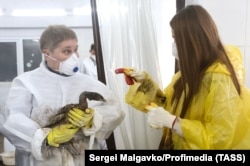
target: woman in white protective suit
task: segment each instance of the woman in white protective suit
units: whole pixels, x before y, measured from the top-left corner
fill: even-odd
[[[21,166],[27,166],[31,165],[40,166],[62,166],[67,165],[73,166],[75,165],[80,166],[84,165],[84,149],[99,149],[97,142],[98,139],[107,139],[114,129],[120,124],[124,117],[124,113],[121,109],[113,93],[102,83],[88,76],[78,72],[79,65],[77,49],[78,49],[78,43],[76,34],[72,30],[65,26],[61,25],[54,25],[48,27],[42,34],[40,40],[40,47],[45,59],[40,65],[40,67],[32,71],[24,73],[14,79],[6,103],[6,119],[1,129],[1,133],[16,147],[16,165]],[[106,101],[88,101],[88,113],[82,111],[76,108],[71,109],[67,114],[68,122],[59,126],[48,128],[49,118],[56,114],[60,108],[68,104],[79,102],[79,95],[84,91],[93,91],[102,95]],[[79,155],[71,155],[66,149],[60,149],[60,144],[66,143],[80,130],[84,135],[84,139],[81,143],[83,150]],[[52,147],[50,152],[46,151]]]

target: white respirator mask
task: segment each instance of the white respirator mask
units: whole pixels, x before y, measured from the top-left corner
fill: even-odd
[[[172,44],[172,55],[178,60],[179,60],[178,51],[177,50],[176,43],[174,41]]]
[[[53,60],[57,61],[61,64],[59,64],[59,69],[58,71],[62,74],[68,75],[70,76],[75,74],[79,69],[80,63],[79,64],[79,59],[75,53],[73,53],[70,57],[63,61],[60,61],[56,59],[53,57],[46,55],[47,56]]]

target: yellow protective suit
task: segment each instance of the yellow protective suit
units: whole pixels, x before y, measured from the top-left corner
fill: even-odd
[[[201,86],[200,90],[194,97],[190,105],[184,118],[180,121],[183,134],[183,136],[180,136],[174,133],[171,135],[174,147],[174,149],[250,149],[250,101],[250,92],[244,85],[244,69],[242,63],[242,56],[240,50],[236,47],[231,45],[225,47],[228,55],[234,67],[241,86],[241,96],[238,95],[226,66],[220,63],[215,63],[206,70]],[[163,93],[148,75],[146,79],[142,84],[136,84],[130,87],[126,95],[126,102],[139,110],[145,112],[144,107],[150,102],[154,102],[163,107],[170,112],[173,113],[173,107],[170,102],[174,91],[173,86],[175,82],[180,76],[180,71],[174,75],[174,76],[171,82]],[[171,129],[165,128],[159,148],[164,150]],[[183,95],[177,108],[176,115],[179,116],[181,109],[180,105],[183,103]],[[142,89],[146,89],[148,90],[143,92]]]

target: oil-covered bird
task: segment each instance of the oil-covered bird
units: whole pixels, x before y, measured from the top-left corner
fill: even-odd
[[[102,95],[96,92],[85,91],[81,93],[79,97],[79,103],[75,104],[70,104],[66,105],[60,109],[56,115],[52,116],[49,120],[50,124],[45,127],[47,127],[52,128],[59,125],[69,123],[67,116],[67,115],[71,109],[72,110],[73,108],[77,108],[83,111],[84,111],[88,108],[88,104],[87,100],[94,100],[99,101],[106,102],[106,101]],[[84,148],[81,142],[83,142],[86,136],[79,130],[72,139],[68,142],[61,144],[60,144],[59,148],[64,148],[68,150],[73,156],[78,155],[83,151],[84,151]],[[44,155],[47,157],[51,156],[52,150],[55,147],[47,147]]]
[[[79,97],[79,103],[77,104],[70,104],[66,105],[59,110],[57,114],[50,118],[49,123],[50,121],[50,125],[46,126],[51,128],[56,126],[60,124],[63,124],[68,122],[67,117],[67,113],[74,108],[77,108],[84,111],[88,108],[87,98],[89,100],[103,101],[104,102],[106,101],[102,95],[96,92],[85,91],[81,93]]]

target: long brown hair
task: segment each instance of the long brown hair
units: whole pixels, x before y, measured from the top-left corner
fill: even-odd
[[[174,86],[174,94],[171,102],[176,104],[175,106],[175,110],[179,102],[181,96],[183,92],[185,96],[181,114],[183,118],[193,97],[199,90],[201,84],[202,78],[206,69],[216,61],[218,61],[225,64],[231,74],[232,80],[239,94],[240,94],[240,88],[235,72],[231,63],[228,57],[220,39],[218,31],[214,21],[208,12],[202,7],[198,5],[191,5],[186,7],[180,11],[174,16],[170,22],[171,27],[173,32],[179,57],[179,66],[181,73],[181,77],[177,81]]]

